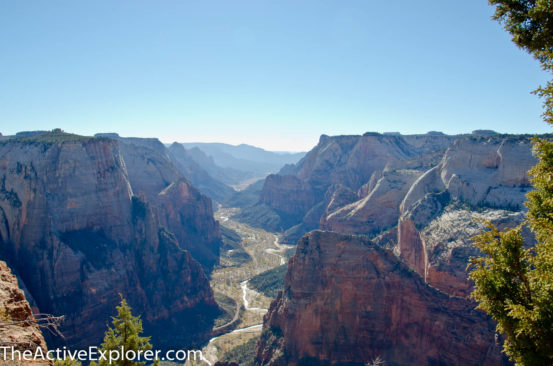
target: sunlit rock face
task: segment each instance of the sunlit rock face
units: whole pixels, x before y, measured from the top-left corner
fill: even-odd
[[[30,351],[34,354],[46,354],[47,350],[46,343],[40,328],[33,315],[30,305],[26,299],[23,291],[19,288],[17,279],[11,272],[5,262],[0,261],[0,307],[1,311],[0,321],[3,325],[0,328],[0,347],[9,347],[8,350],[2,350],[2,359],[8,360],[12,358],[17,359],[17,353],[12,354],[11,347],[20,352]],[[52,364],[46,360],[38,359],[33,361],[27,361],[26,364],[38,366],[49,366]]]
[[[256,361],[257,365],[365,365],[379,356],[388,365],[507,365],[494,333],[495,325],[485,314],[474,309],[476,305],[463,298],[451,297],[428,285],[420,275],[413,271],[391,252],[362,237],[326,232],[314,231],[299,240],[295,256],[290,261],[284,289],[273,303],[264,319],[263,331],[258,347]]]
[[[50,345],[67,345],[77,348],[100,344],[107,324],[122,296],[127,298],[135,314],[142,315],[146,332],[150,335],[155,346],[162,348],[198,343],[207,337],[217,307],[204,270],[191,253],[194,249],[206,267],[212,265],[218,252],[219,228],[212,215],[211,201],[203,196],[181,176],[154,150],[139,150],[113,139],[76,137],[46,137],[34,139],[13,139],[0,143],[0,233],[1,257],[8,262],[27,290],[29,300],[37,311],[67,317],[60,329],[64,337],[47,336]],[[140,175],[137,171],[146,164],[149,168]],[[183,323],[188,329],[183,332]]]
[[[319,227],[337,230],[374,233],[394,225],[397,221],[399,204],[412,182],[422,173],[439,162],[445,151],[455,138],[450,136],[421,135],[403,136],[368,133],[362,136],[322,136],[317,146],[312,150],[295,166],[288,166],[279,173],[266,178],[257,205],[247,208],[244,215],[252,224],[275,230],[285,231],[284,240],[294,244],[305,232]],[[387,211],[379,214],[372,207],[378,203]],[[275,218],[271,220],[264,220],[270,214]]]
[[[318,145],[295,166],[286,168],[281,174],[269,176],[265,181],[258,204],[244,209],[246,218],[254,225],[267,226],[284,232],[283,242],[295,243],[300,236],[314,229],[368,235],[381,243],[384,236],[387,247],[394,250],[410,267],[418,272],[427,282],[451,295],[469,296],[471,287],[465,270],[469,256],[479,254],[470,244],[471,237],[485,227],[480,220],[491,221],[502,228],[515,226],[524,221],[526,193],[531,189],[528,171],[537,161],[532,154],[531,136],[490,134],[453,136],[431,134],[421,135],[384,135],[369,133],[362,136],[322,136]],[[531,240],[531,233],[525,235]]]
[[[468,296],[471,286],[467,279],[466,267],[470,256],[477,255],[478,251],[470,244],[471,238],[484,228],[484,221],[490,221],[501,228],[517,226],[524,221],[524,206],[525,196],[531,187],[527,171],[536,163],[531,151],[531,142],[528,137],[510,136],[496,136],[494,137],[467,137],[457,140],[446,152],[440,163],[423,174],[414,182],[401,202],[396,251],[406,263],[424,277],[429,283],[447,293],[462,296]],[[531,240],[531,234],[527,232],[526,236]]]

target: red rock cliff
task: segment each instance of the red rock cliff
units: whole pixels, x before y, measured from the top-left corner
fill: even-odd
[[[162,204],[144,195],[135,197],[118,141],[100,138],[68,137],[64,135],[29,140],[11,140],[0,143],[0,254],[20,278],[32,297],[30,301],[42,312],[67,317],[60,330],[65,338],[49,337],[51,345],[67,345],[77,348],[100,344],[108,322],[120,300],[119,293],[127,298],[135,314],[142,315],[146,333],[152,336],[152,343],[158,348],[181,347],[201,342],[208,335],[216,305],[208,280],[199,263],[193,258],[179,239],[187,236],[186,228],[178,233],[170,233],[171,215],[188,217],[179,211],[189,209],[198,215],[193,220],[209,222],[202,226],[194,227],[190,235],[197,247],[217,236],[218,229],[211,214],[211,201],[199,198],[200,194],[184,180],[174,182],[179,188],[184,187],[187,191],[168,192],[162,201],[172,201],[171,212],[166,211]]]
[[[11,355],[11,347],[18,351],[23,352],[29,350],[35,354],[38,348],[42,349],[41,353],[45,355],[47,350],[46,343],[23,292],[18,286],[18,281],[7,266],[5,262],[0,261],[0,347],[10,347],[7,351],[0,350],[0,364],[8,364],[12,357],[19,361],[16,355]],[[36,360],[34,361],[26,361],[26,364],[40,366],[52,365],[47,360]]]
[[[260,365],[363,365],[379,356],[389,365],[507,365],[500,352],[501,346],[496,343],[493,322],[481,312],[473,309],[476,305],[461,298],[451,297],[427,285],[419,275],[412,271],[391,252],[377,246],[367,239],[334,233],[315,231],[308,234],[299,241],[295,256],[290,261],[284,290],[272,304],[264,320],[263,332],[258,347],[256,362]]]

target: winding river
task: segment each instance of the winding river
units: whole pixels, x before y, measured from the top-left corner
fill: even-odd
[[[217,349],[214,343],[219,338],[230,334],[254,332],[259,332],[262,328],[262,323],[261,323],[234,330],[210,339],[208,344],[202,349],[202,361],[211,366],[218,360]],[[240,286],[242,291],[242,300],[243,306],[246,312],[266,313],[269,309],[250,306],[250,299],[254,298],[258,293],[258,292],[248,287],[248,283],[249,279],[240,282]],[[278,236],[274,234],[274,241],[273,243],[276,248],[269,248],[265,249],[265,252],[279,257],[279,261],[281,265],[286,264],[286,258],[284,255],[285,251],[293,246],[280,244]],[[223,220],[228,219],[224,216]]]

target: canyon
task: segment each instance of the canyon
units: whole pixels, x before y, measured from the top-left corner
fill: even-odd
[[[527,170],[535,164],[530,136],[476,132],[470,135],[450,136],[435,132],[421,135],[367,133],[361,136],[321,136],[318,144],[296,164],[289,165],[244,189],[236,191],[226,183],[237,184],[236,170],[214,167],[213,158],[177,143],[167,146],[154,138],[129,138],[110,133],[87,137],[52,131],[0,139],[0,258],[10,267],[35,314],[42,313],[65,316],[59,334],[44,333],[49,347],[68,346],[75,349],[100,344],[106,324],[122,295],[143,318],[145,334],[150,335],[156,349],[204,346],[208,363],[233,361],[224,354],[240,346],[257,351],[248,364],[271,365],[364,365],[379,358],[391,365],[507,365],[493,322],[468,298],[473,286],[467,279],[466,267],[469,257],[479,254],[470,239],[484,228],[484,221],[490,221],[502,228],[519,225],[525,220],[525,195],[531,188]],[[291,255],[282,290],[268,297],[248,288],[248,280],[267,270],[285,265]],[[221,301],[232,301],[228,323],[220,323]],[[533,236],[527,229],[524,235],[531,241]],[[250,343],[259,336],[257,347]]]
[[[531,148],[532,136],[495,134],[451,136],[435,133],[423,135],[393,135],[368,133],[362,136],[322,136],[317,146],[294,166],[287,166],[278,174],[269,175],[265,180],[256,202],[243,208],[240,218],[249,224],[270,230],[283,232],[283,242],[292,244],[310,230],[317,229],[346,233],[367,235],[396,253],[429,283],[452,295],[468,296],[470,290],[465,269],[469,257],[478,253],[470,244],[470,238],[485,227],[479,220],[488,220],[501,227],[513,227],[523,222],[525,194],[531,189],[528,171],[535,163]]]
[[[84,137],[55,131],[40,135],[8,139],[0,142],[0,232],[1,256],[17,276],[35,312],[66,316],[60,328],[61,336],[45,334],[48,344],[55,347],[65,345],[76,349],[100,344],[109,319],[122,296],[143,315],[145,331],[152,336],[152,342],[160,349],[200,343],[209,336],[214,318],[219,311],[206,274],[218,259],[218,249],[221,239],[218,224],[213,217],[211,200],[203,195],[174,167],[155,141],[141,140],[121,141],[104,137]]]
[[[509,364],[501,353],[501,339],[495,335],[495,325],[469,297],[472,290],[466,270],[469,258],[480,254],[471,244],[471,238],[485,228],[485,222],[489,221],[501,228],[519,226],[525,219],[524,195],[532,189],[527,171],[537,162],[532,153],[532,136],[476,132],[470,135],[450,136],[437,133],[409,136],[369,133],[359,136],[322,136],[317,146],[298,163],[266,178],[255,203],[246,206],[237,217],[252,225],[282,232],[284,242],[293,243],[300,237],[295,254],[289,264],[284,287],[272,304],[265,319],[256,357],[257,365],[364,365],[378,359],[392,365],[498,365]],[[523,229],[526,239],[531,243],[534,239],[528,229]]]

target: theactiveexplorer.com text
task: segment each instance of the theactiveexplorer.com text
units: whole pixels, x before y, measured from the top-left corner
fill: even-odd
[[[110,364],[116,361],[122,360],[135,361],[153,361],[157,360],[164,361],[204,360],[201,350],[169,350],[165,352],[158,350],[126,350],[122,347],[112,350],[101,350],[94,346],[92,346],[85,350],[70,350],[65,347],[46,351],[39,347],[34,350],[25,350],[23,351],[16,349],[12,346],[0,346],[0,360],[5,361],[49,361],[62,360],[66,359],[80,361],[108,361]]]

